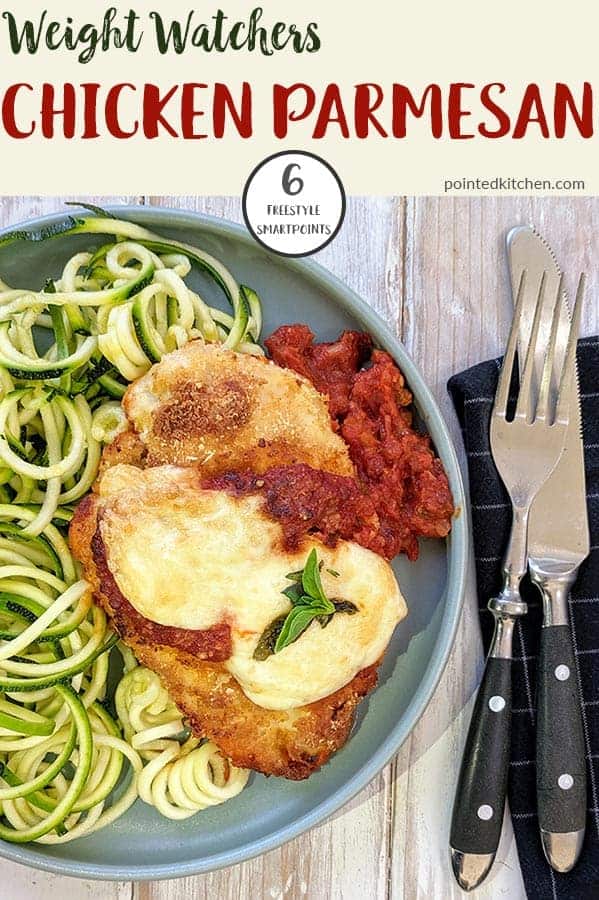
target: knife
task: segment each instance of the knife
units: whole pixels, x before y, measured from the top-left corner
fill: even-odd
[[[571,389],[576,395],[563,457],[535,500],[529,522],[528,550],[530,577],[542,592],[543,620],[538,668],[536,759],[537,803],[542,845],[547,860],[556,871],[567,872],[574,866],[580,854],[584,837],[586,817],[586,771],[581,699],[577,683],[576,664],[568,615],[568,595],[582,562],[590,552],[578,380],[577,376]],[[530,226],[514,228],[507,238],[513,297],[517,291],[522,270],[527,269],[531,291],[520,339],[523,347],[528,342],[535,300],[534,283],[546,271],[548,290],[559,284],[561,272],[554,254],[545,240]],[[564,351],[568,330],[567,308],[564,304],[556,345]],[[535,360],[539,379],[543,363],[542,357]],[[541,330],[550,331],[549,318],[541,324]]]

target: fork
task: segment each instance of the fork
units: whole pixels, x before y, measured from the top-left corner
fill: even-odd
[[[570,411],[570,386],[576,364],[575,355],[579,310],[573,314],[556,397],[551,378],[556,356],[556,341],[563,293],[561,281],[556,295],[551,298],[551,326],[536,402],[533,397],[534,364],[545,297],[546,275],[540,281],[529,344],[513,417],[508,416],[510,388],[522,315],[525,278],[525,271],[520,279],[514,316],[491,415],[490,438],[492,457],[511,500],[513,516],[510,537],[503,565],[503,586],[498,596],[489,600],[488,607],[495,619],[495,630],[473,712],[463,756],[454,804],[450,838],[452,867],[457,881],[464,890],[471,890],[484,880],[494,861],[502,829],[508,775],[511,720],[511,668],[513,632],[518,617],[526,613],[527,606],[520,596],[520,583],[527,569],[527,537],[529,513],[536,494],[555,468],[564,450]]]

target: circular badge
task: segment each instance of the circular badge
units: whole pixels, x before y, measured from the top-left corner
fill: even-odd
[[[247,227],[260,244],[282,256],[297,257],[309,255],[321,250],[335,237],[343,222],[346,204],[344,188],[336,172],[327,162],[314,154],[303,151],[284,151],[264,159],[251,174],[243,191],[243,213]]]

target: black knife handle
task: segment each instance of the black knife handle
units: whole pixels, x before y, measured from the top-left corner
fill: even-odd
[[[451,847],[463,853],[495,854],[499,843],[503,821],[508,775],[511,722],[511,659],[488,657],[473,712],[464,752],[454,804],[450,838]]]
[[[542,627],[538,679],[536,754],[537,776],[537,797],[539,824],[543,831],[554,833],[574,832],[584,830],[586,818],[586,779],[585,754],[582,719],[575,660],[569,625],[563,624]]]

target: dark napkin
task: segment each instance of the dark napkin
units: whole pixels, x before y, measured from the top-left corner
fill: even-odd
[[[570,601],[570,617],[582,697],[588,780],[588,806],[585,844],[579,862],[572,872],[565,874],[554,873],[545,860],[539,839],[535,792],[535,711],[536,671],[542,617],[539,594],[532,584],[524,584],[523,591],[530,611],[517,625],[514,642],[513,685],[513,712],[509,790],[509,801],[526,890],[529,898],[554,898],[558,900],[580,900],[584,897],[599,897],[599,337],[580,340],[578,347],[578,356],[591,545],[590,555],[582,565]],[[493,360],[476,366],[452,378],[448,385],[462,429],[468,464],[479,609],[484,645],[488,648],[493,631],[493,617],[486,607],[487,602],[501,587],[501,561],[507,542],[511,519],[509,500],[491,459],[489,440],[489,421],[501,360]]]

